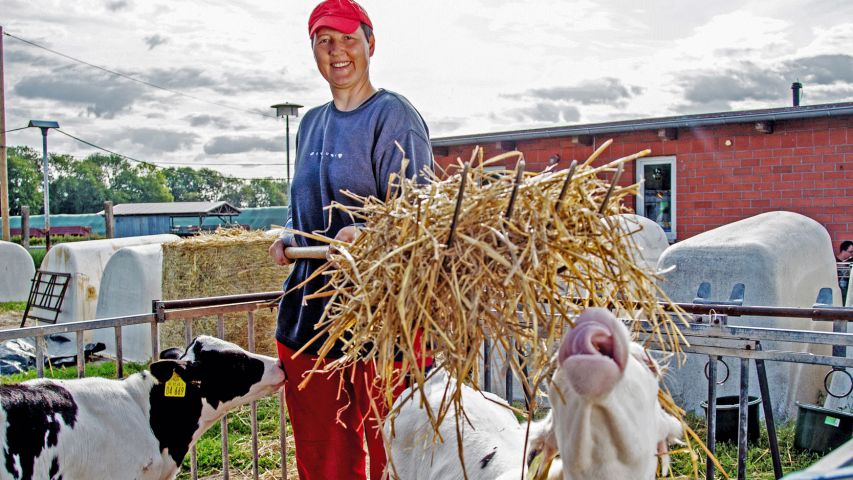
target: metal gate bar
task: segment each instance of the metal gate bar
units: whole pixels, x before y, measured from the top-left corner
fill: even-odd
[[[703,353],[716,358],[723,355],[743,358],[745,364],[750,359],[756,359],[756,370],[763,370],[765,360],[826,365],[838,367],[853,367],[853,359],[799,354],[795,352],[761,350],[759,341],[764,340],[797,343],[813,343],[847,347],[853,345],[853,334],[712,325],[692,322],[682,332],[694,346],[684,348],[685,352]],[[152,351],[155,359],[159,351],[159,323],[208,315],[219,315],[224,313],[253,311],[280,297],[281,291],[267,293],[164,302],[154,301],[152,314],[139,315],[25,328],[11,331],[0,331],[0,341],[31,336],[36,338],[37,371],[40,377],[44,377],[44,336],[56,333],[65,333],[104,328],[115,328],[117,337],[117,363],[122,365],[123,359],[119,361],[121,326],[147,323],[151,325]],[[819,320],[839,320],[845,322],[853,320],[853,309],[815,308],[744,307],[720,304],[678,304],[686,311],[693,314],[707,314],[713,311],[724,314],[808,318]],[[280,392],[282,478],[286,479],[286,416],[283,392]],[[709,377],[717,379],[716,362],[709,364]],[[716,382],[709,382],[709,397],[716,394]],[[485,362],[484,379],[490,378],[489,362]],[[707,467],[708,478],[713,478],[713,463]],[[715,409],[715,402],[709,402],[709,412]],[[735,348],[722,346],[726,343],[740,345]],[[767,376],[759,374],[759,387],[763,389],[761,378]],[[117,375],[121,376],[121,366],[117,365]],[[752,349],[746,351],[746,345],[755,345]],[[715,422],[715,414],[708,421]],[[765,417],[769,406],[765,404]],[[709,431],[716,426],[709,424]],[[253,456],[257,463],[257,452]],[[715,443],[710,439],[709,446]]]

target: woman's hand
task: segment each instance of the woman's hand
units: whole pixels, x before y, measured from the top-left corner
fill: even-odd
[[[361,229],[354,225],[350,225],[341,229],[337,234],[334,239],[341,242],[352,243],[356,240],[361,233]],[[328,261],[332,261],[332,254],[337,252],[334,246],[330,246],[329,250],[326,254],[326,258]]]
[[[285,245],[283,239],[279,238],[275,240],[273,244],[269,248],[269,254],[276,264],[282,266],[291,264],[293,260],[285,256],[284,251],[285,247],[296,246],[295,237],[291,240],[290,245]]]

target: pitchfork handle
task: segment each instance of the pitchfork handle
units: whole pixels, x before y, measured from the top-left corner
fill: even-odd
[[[290,259],[325,259],[329,248],[328,246],[318,246],[314,247],[287,247],[284,251],[285,256]]]

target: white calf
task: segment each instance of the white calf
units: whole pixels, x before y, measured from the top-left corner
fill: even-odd
[[[588,480],[613,478],[648,480],[655,478],[657,454],[668,451],[669,444],[682,437],[682,429],[679,421],[665,412],[658,401],[659,379],[656,365],[640,345],[630,341],[628,329],[607,310],[599,308],[589,308],[576,319],[574,328],[565,336],[557,356],[558,365],[549,388],[549,397],[552,403],[553,427],[564,469],[564,480]],[[663,461],[664,474],[668,468],[668,456]]]
[[[508,408],[505,400],[488,392],[478,392],[463,384],[460,388],[465,416],[459,418],[465,468],[468,480],[506,480],[522,478],[522,471],[527,471],[524,455],[526,424],[520,424]],[[395,436],[391,438],[391,418],[385,421],[385,433],[391,440],[390,458],[400,480],[452,480],[464,478],[458,452],[456,412],[452,406],[439,429],[441,439],[434,439],[434,433],[426,412],[419,407],[420,394],[416,391],[413,398],[403,405],[393,421]],[[428,402],[426,406],[437,416],[445,392],[454,392],[458,383],[442,369],[427,381],[424,390]],[[548,425],[538,422],[531,425],[528,459],[532,459],[546,442],[544,438],[551,434]],[[562,478],[562,470],[557,460],[547,479],[554,480]],[[398,403],[412,392],[408,388],[398,399]],[[556,455],[556,446],[550,451]]]
[[[186,453],[199,437],[230,409],[274,392],[284,384],[285,376],[277,359],[250,353],[231,343],[201,335],[185,349],[169,349],[161,354],[162,360],[151,364],[150,371],[135,374],[123,380],[92,378],[66,381],[34,380],[15,385],[0,385],[0,447],[3,453],[0,480],[76,480],[109,479],[166,480],[174,477]]]
[[[634,479],[647,480],[654,478],[658,460],[657,453],[662,453],[662,473],[667,474],[669,444],[677,442],[683,434],[680,422],[665,412],[658,401],[658,367],[641,346],[631,341],[626,327],[605,309],[589,308],[577,318],[575,328],[568,332],[556,357],[558,364],[549,389],[552,410],[546,419],[531,425],[528,460],[541,451],[548,459],[558,452],[561,458],[553,463],[548,478],[571,480]],[[465,470],[469,479],[503,480],[520,478],[526,463],[522,457],[526,425],[518,423],[502,399],[489,393],[481,393],[461,385],[462,402],[466,417],[460,419]],[[445,442],[435,441],[427,413],[419,407],[418,393],[404,405],[394,420],[395,435],[390,442],[390,456],[401,480],[462,479],[463,475],[458,455],[455,412],[452,408],[438,431]],[[425,385],[427,407],[436,412],[445,393],[454,391],[457,382],[441,371]],[[385,425],[386,436],[391,434],[390,418]],[[408,390],[399,398],[407,398]]]

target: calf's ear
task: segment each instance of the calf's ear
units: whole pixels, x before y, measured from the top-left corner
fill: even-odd
[[[188,362],[179,360],[160,360],[162,361],[152,362],[149,368],[153,376],[161,383],[168,381],[172,377],[173,373],[176,373],[183,378],[185,375]]]
[[[178,347],[172,347],[167,349],[160,352],[159,357],[160,360],[171,359],[178,359],[184,352],[184,350]]]

